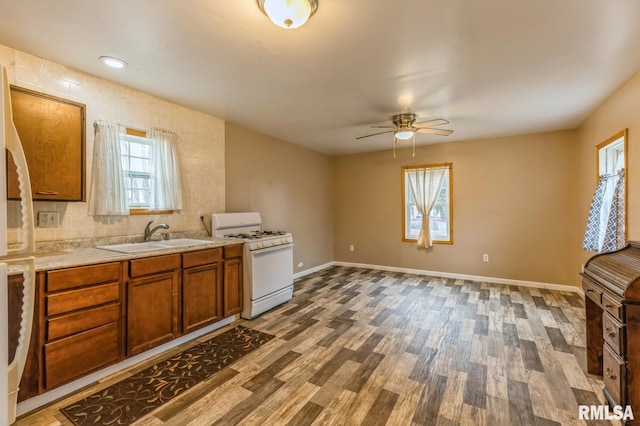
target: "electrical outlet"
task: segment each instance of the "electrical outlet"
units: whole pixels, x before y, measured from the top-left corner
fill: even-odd
[[[349,247],[349,251],[353,252],[355,251],[355,247],[354,245],[350,245]]]
[[[201,220],[202,219],[204,218],[204,214],[203,211],[198,211],[198,216]]]
[[[483,254],[483,261],[485,262],[489,262],[489,255],[487,254]]]
[[[59,212],[51,212],[39,211],[37,214],[38,227],[58,227],[60,224]]]

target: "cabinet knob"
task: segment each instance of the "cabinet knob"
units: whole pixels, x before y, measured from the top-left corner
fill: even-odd
[[[605,371],[605,375],[610,378],[610,379],[615,380],[617,377],[613,370],[609,367],[607,367]]]
[[[614,337],[616,336],[616,332],[610,327],[608,325],[605,329],[605,333],[610,337]]]

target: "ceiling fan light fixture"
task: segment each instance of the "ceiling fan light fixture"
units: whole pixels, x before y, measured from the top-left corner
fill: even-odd
[[[273,23],[285,29],[293,29],[302,26],[314,14],[317,9],[318,4],[318,0],[257,0],[258,5],[262,12],[266,14]]]
[[[394,130],[394,135],[396,139],[403,140],[407,140],[413,137],[414,135],[414,131],[408,128],[404,128],[403,130],[402,128],[395,131]]]

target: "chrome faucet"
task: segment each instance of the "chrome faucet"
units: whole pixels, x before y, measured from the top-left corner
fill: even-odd
[[[160,229],[169,229],[169,225],[163,223],[157,226],[152,229],[150,229],[150,225],[154,222],[150,220],[147,224],[144,231],[144,236],[143,241],[150,241],[151,236],[157,231]]]

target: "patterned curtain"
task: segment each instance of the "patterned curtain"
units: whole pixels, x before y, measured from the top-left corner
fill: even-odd
[[[625,175],[623,168],[618,173],[618,179],[615,186],[611,203],[611,207],[608,218],[606,229],[604,235],[604,240],[600,252],[612,252],[621,249],[626,245],[625,236],[625,200],[624,187]]]
[[[599,253],[615,251],[624,247],[626,243],[625,238],[625,203],[624,188],[625,176],[624,169],[620,169],[616,175],[607,176],[605,175],[601,176],[595,191],[594,196],[589,211],[583,245],[583,249],[589,251],[594,251]],[[609,178],[618,178],[613,191],[608,193],[607,189],[607,182]]]

